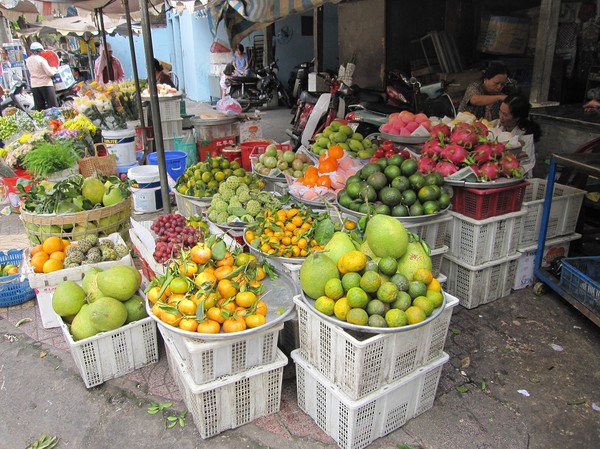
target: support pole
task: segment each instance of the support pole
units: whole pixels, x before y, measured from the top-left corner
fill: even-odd
[[[155,72],[153,66],[153,51],[152,40],[147,0],[139,0],[142,30],[148,77],[148,85],[152,118],[153,123],[154,139],[158,162],[163,208],[164,211],[167,215],[171,211],[164,148],[163,137],[158,95]]]
[[[106,61],[106,65],[107,67],[109,80],[112,80],[114,77],[112,64],[109,63],[107,44],[105,28],[103,18],[103,9],[95,9],[99,22],[103,45],[104,57]]]
[[[553,62],[560,9],[560,0],[542,0],[541,2],[537,36],[537,44],[535,49],[530,102],[535,105],[542,104],[548,100],[548,96]]]

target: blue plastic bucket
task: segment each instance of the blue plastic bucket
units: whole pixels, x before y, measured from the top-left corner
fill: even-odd
[[[185,172],[186,166],[186,153],[181,151],[165,151],[165,160],[167,171],[171,177],[175,181]],[[150,153],[147,157],[148,164],[153,165],[158,165],[157,154],[155,153]]]
[[[124,166],[119,166],[117,167],[118,175],[119,179],[123,180],[127,177],[129,168],[135,167],[139,165],[138,162],[133,163],[135,164]]]

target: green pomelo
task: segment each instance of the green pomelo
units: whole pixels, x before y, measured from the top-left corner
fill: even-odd
[[[80,240],[87,235],[92,234],[96,234],[96,228],[97,228],[95,224],[91,222],[87,222],[84,224],[77,224],[73,227],[72,234],[72,240]]]
[[[93,324],[90,318],[90,312],[89,314],[90,305],[84,304],[78,314],[74,318],[71,325],[71,333],[75,342],[96,335],[99,331]]]
[[[74,315],[78,313],[85,302],[85,292],[79,285],[72,281],[65,281],[58,285],[53,294],[52,299],[52,305],[54,310],[58,315],[63,316]]]
[[[366,255],[371,259],[376,259],[377,257],[374,252],[373,252],[369,246],[367,241],[365,241],[361,244],[360,249],[360,251],[364,253]]]
[[[116,329],[123,325],[126,322],[128,315],[127,309],[122,302],[114,298],[105,296],[100,298],[93,303],[89,305],[89,314],[92,325],[100,331],[108,331]]]
[[[98,178],[90,177],[84,180],[82,187],[82,195],[87,199],[93,204],[98,204],[102,202],[103,198],[106,188],[102,182]]]
[[[127,318],[126,323],[128,323],[140,320],[147,316],[144,300],[138,295],[134,295],[128,300],[123,303],[127,310]]]
[[[95,279],[98,273],[103,271],[102,269],[95,267],[91,267],[86,273],[83,279],[82,283],[82,287],[86,294],[90,294],[90,286],[94,283],[95,285]]]
[[[339,259],[345,254],[356,249],[352,240],[347,233],[340,231],[335,232],[329,242],[325,245],[324,249],[326,252],[325,254],[337,265]]]
[[[422,268],[431,271],[432,267],[431,259],[419,242],[409,242],[405,252],[398,260],[398,265],[397,272],[402,274],[410,281],[412,281],[414,274],[417,270]]]
[[[320,253],[313,253],[306,258],[300,269],[300,281],[303,291],[310,297],[315,299],[325,295],[325,285],[329,279],[340,277],[336,264],[327,255]]]
[[[98,288],[105,296],[109,296],[117,299],[121,301],[126,301],[134,295],[139,288],[141,278],[138,272],[133,267],[124,265],[117,265],[97,274],[96,279]]]
[[[367,224],[365,235],[368,245],[375,255],[379,257],[390,256],[397,259],[404,255],[406,251],[408,243],[408,235],[403,225],[397,219],[385,215],[379,214],[372,217]]]
[[[114,205],[119,203],[123,201],[124,197],[118,186],[113,185],[106,189],[103,195],[102,203],[105,207]]]

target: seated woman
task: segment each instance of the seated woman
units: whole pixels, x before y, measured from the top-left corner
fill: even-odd
[[[483,118],[491,121],[499,118],[500,103],[508,96],[502,92],[508,80],[508,71],[505,65],[500,61],[492,61],[483,75],[482,80],[473,83],[469,85],[459,106],[458,112],[470,112],[478,118]]]
[[[531,106],[527,98],[521,95],[508,95],[502,102],[499,109],[500,128],[504,131],[509,132],[514,136],[518,136],[523,146],[522,152],[519,156],[519,160],[525,172],[525,177],[531,177],[536,161],[534,142],[539,140],[541,133],[541,129],[538,124],[531,120],[529,117]]]
[[[234,76],[247,76],[249,71],[249,62],[248,57],[246,53],[244,53],[244,47],[242,44],[238,44],[234,53],[233,58]]]
[[[157,84],[166,84],[171,87],[176,88],[175,84],[171,78],[168,74],[164,72],[164,69],[161,63],[154,57],[153,62],[155,71],[156,81]]]

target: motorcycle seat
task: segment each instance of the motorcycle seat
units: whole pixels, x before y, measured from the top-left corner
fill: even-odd
[[[321,95],[315,95],[307,91],[302,91],[299,98],[299,101],[304,102],[312,103],[316,103]]]
[[[399,106],[394,106],[388,105],[384,103],[378,102],[367,102],[363,104],[364,108],[370,111],[377,112],[388,115],[397,112],[408,109],[410,108],[407,104],[405,107]]]
[[[259,78],[251,76],[232,76],[228,78],[232,81],[242,83],[254,83],[260,80],[259,79]]]

